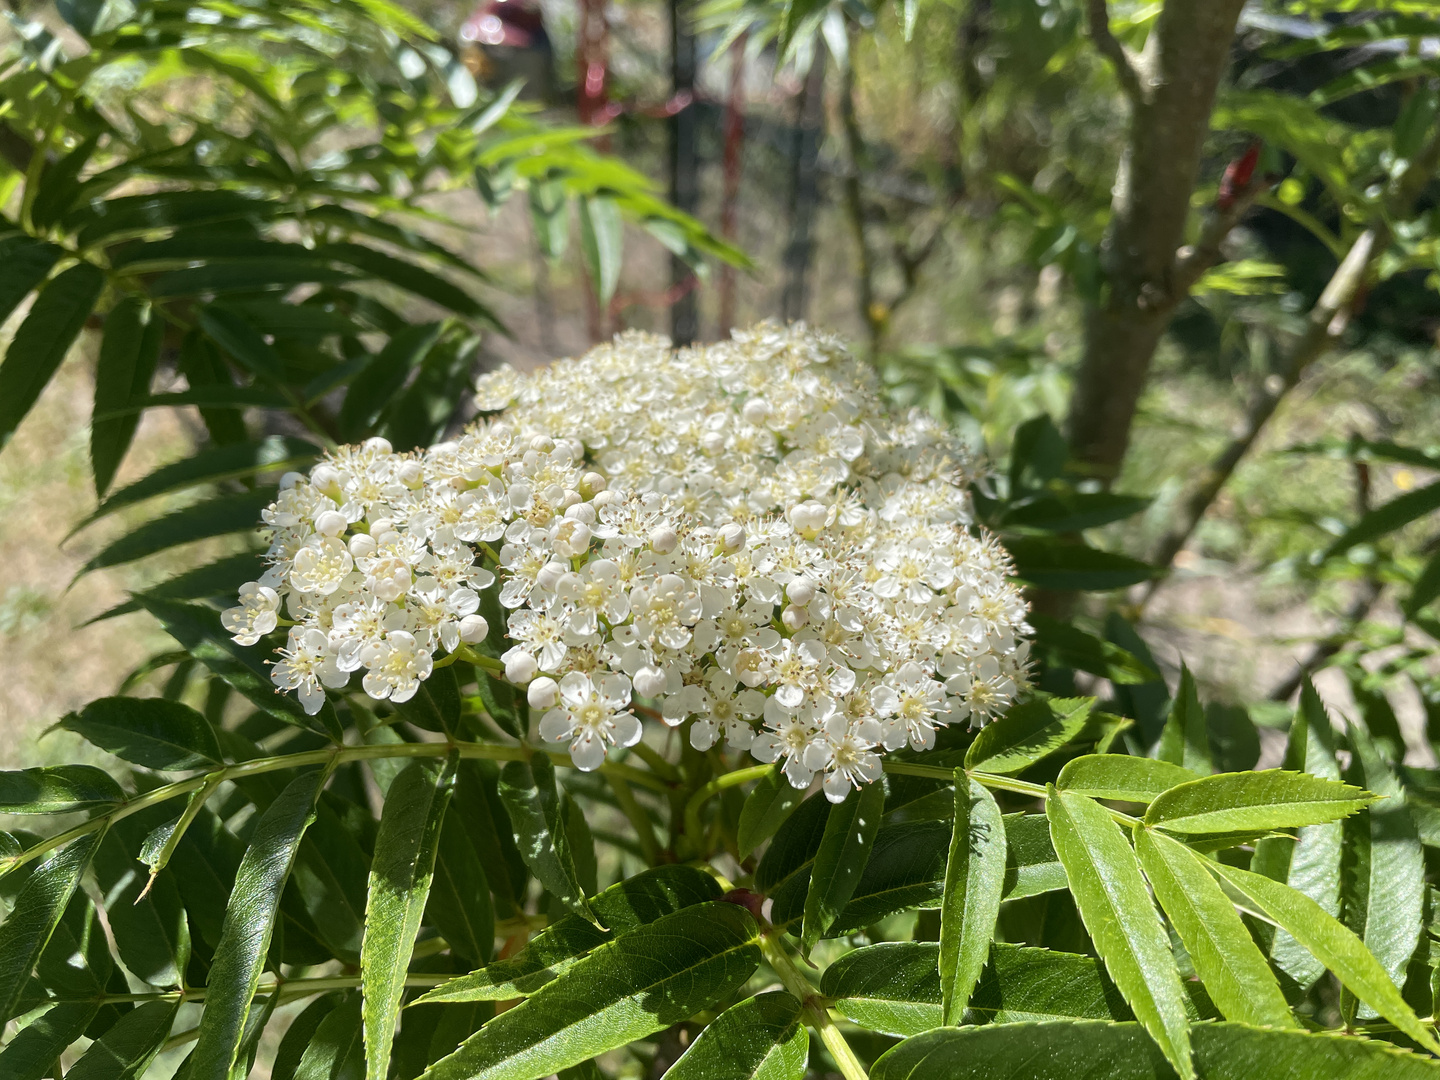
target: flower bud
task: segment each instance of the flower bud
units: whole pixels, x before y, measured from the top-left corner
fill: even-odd
[[[547,676],[541,676],[532,680],[527,689],[527,700],[531,708],[538,709],[548,709],[554,706],[559,700],[559,686],[555,679]]]
[[[647,665],[636,672],[632,684],[636,693],[643,697],[654,698],[665,692],[668,680],[665,673],[657,667]]]
[[[391,443],[382,437],[377,436],[366,440],[362,445],[366,449],[380,455],[388,455],[393,453],[393,447]]]
[[[314,524],[316,532],[327,537],[337,537],[344,533],[348,524],[344,515],[334,510],[324,510],[316,516]]]
[[[808,606],[814,598],[816,591],[814,585],[808,579],[800,578],[790,584],[786,589],[786,593],[792,604],[802,607]]]
[[[579,483],[579,490],[582,495],[588,498],[592,498],[597,494],[606,490],[607,486],[606,478],[598,472],[590,471],[583,474]]]
[[[544,565],[537,574],[536,581],[537,586],[547,591],[552,591],[561,578],[569,571],[569,567],[563,562],[551,560]]]
[[[310,483],[318,490],[328,493],[335,489],[339,486],[341,475],[338,469],[328,464],[319,464],[311,471]]]
[[[809,615],[807,609],[793,605],[787,606],[782,612],[781,621],[792,633],[801,629],[809,622]]]
[[[348,547],[352,557],[358,559],[372,555],[377,549],[376,540],[371,536],[364,533],[358,533],[350,537]]]
[[[753,426],[761,426],[769,415],[769,405],[763,398],[753,397],[746,401],[741,410],[741,414],[745,422]]]
[[[519,685],[528,684],[538,673],[538,664],[535,658],[527,653],[519,652],[510,655],[505,661],[505,677],[510,682]]]
[[[719,455],[724,449],[726,440],[724,434],[720,432],[708,432],[700,438],[700,445],[703,452],[709,456]]]
[[[463,617],[459,623],[459,634],[462,642],[473,645],[484,641],[488,635],[488,621],[482,616],[478,614],[471,614]]]
[[[660,525],[652,531],[649,538],[652,550],[660,554],[667,554],[675,550],[678,542],[678,536],[675,529],[668,525]]]
[[[609,490],[602,490],[593,496],[592,503],[598,510],[622,500],[618,493]]]
[[[579,502],[567,507],[564,516],[569,519],[582,522],[588,525],[593,525],[597,519],[597,515],[594,506],[587,502]]]
[[[718,546],[721,552],[728,554],[740,551],[746,544],[746,531],[739,523],[731,522],[721,527],[718,534]]]
[[[284,473],[279,482],[279,490],[284,491],[288,491],[294,488],[298,484],[306,481],[307,479],[303,473],[292,471]]]
[[[403,463],[397,471],[398,480],[406,487],[413,490],[419,489],[422,485],[424,473],[423,467],[419,461],[410,460]]]
[[[530,440],[529,445],[530,449],[542,453],[547,453],[555,448],[555,441],[548,436],[542,434],[533,436]]]

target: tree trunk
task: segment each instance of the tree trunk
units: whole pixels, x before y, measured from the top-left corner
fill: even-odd
[[[812,228],[819,197],[819,150],[824,122],[824,77],[827,53],[823,42],[817,42],[815,55],[798,96],[791,152],[791,172],[789,188],[789,235],[784,255],[785,282],[781,300],[781,319],[787,322],[804,319],[808,309],[808,274],[814,247]]]
[[[670,118],[670,203],[681,211],[693,215],[698,207],[698,156],[696,114],[693,99],[696,68],[696,50],[694,37],[689,24],[690,13],[684,0],[669,0],[671,40],[672,77],[672,98],[680,106]],[[680,294],[671,307],[671,338],[676,345],[688,345],[694,341],[699,332],[696,290],[687,286],[694,272],[679,256],[671,256],[672,290]]]
[[[1143,55],[1132,63],[1098,20],[1104,18],[1104,4],[1091,4],[1092,34],[1114,64],[1131,100],[1132,114],[1128,144],[1116,178],[1112,218],[1101,252],[1106,284],[1100,301],[1087,312],[1083,358],[1071,401],[1069,436],[1074,458],[1091,474],[1107,483],[1115,479],[1127,450],[1133,418],[1159,340],[1175,308],[1189,290],[1179,279],[1177,249],[1184,243],[1190,205],[1217,87],[1225,68],[1243,0],[1168,0],[1149,36]]]

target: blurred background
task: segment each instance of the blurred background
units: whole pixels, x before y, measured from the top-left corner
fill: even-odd
[[[1068,661],[1053,688],[1108,688],[1137,712],[1158,716],[1184,662],[1199,680],[1223,763],[1278,765],[1298,675],[1309,671],[1336,710],[1363,718],[1411,765],[1433,765],[1440,732],[1438,513],[1440,460],[1440,304],[1433,167],[1440,88],[1440,23],[1430,3],[1238,1],[1212,43],[1169,31],[1197,56],[1163,54],[1164,20],[1208,5],[1040,0],[786,0],[494,0],[361,5],[374,24],[346,39],[327,3],[161,4],[60,0],[11,6],[5,86],[6,204],[67,251],[84,242],[96,149],[146,164],[103,191],[131,198],[187,185],[239,191],[279,160],[308,208],[347,205],[397,231],[366,234],[431,260],[437,280],[465,282],[474,334],[455,341],[426,434],[433,438],[474,415],[463,389],[474,373],[504,362],[529,367],[635,328],[703,342],[763,319],[802,320],[844,335],[901,407],[921,408],[954,425],[987,464],[979,489],[988,521],[1026,552],[1047,655]],[[100,485],[91,433],[105,320],[93,313],[47,385],[0,454],[0,766],[75,759],[79,748],[40,733],[70,708],[150,676],[169,639],[147,618],[127,615],[86,625],[136,591],[254,544],[213,530],[92,565],[127,529],[195,503],[193,490],[129,502],[72,537],[100,496],[226,440],[215,413],[244,412],[251,434],[294,433],[247,402],[148,408]],[[1098,334],[1133,257],[1114,245],[1128,196],[1170,152],[1139,128],[1168,122],[1139,74],[1211,66],[1219,88],[1198,119],[1196,174],[1168,193],[1186,279],[1160,302],[1153,350],[1127,368]],[[272,301],[309,305],[328,286],[187,286],[196,303],[237,295],[255,321]],[[1078,435],[1075,415],[1109,396],[1133,400],[1116,453]],[[457,305],[450,294],[390,275],[371,294],[408,318]],[[161,356],[153,393],[189,393],[201,384],[181,345]],[[267,228],[267,241],[315,243],[300,212]],[[362,361],[382,348],[341,336],[334,360]],[[1348,258],[1360,268],[1337,307],[1326,302]],[[63,182],[69,211],[40,212]],[[258,324],[265,343],[279,350],[287,331]],[[24,300],[5,325],[8,339],[33,308]],[[1147,283],[1127,302],[1143,315]],[[240,360],[233,385],[255,387]]]

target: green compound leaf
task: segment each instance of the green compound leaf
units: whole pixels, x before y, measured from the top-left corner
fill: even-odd
[[[1179,785],[1156,797],[1145,814],[1145,824],[1189,835],[1259,832],[1317,824],[1342,818],[1368,806],[1375,798],[1367,791],[1339,782],[1281,770],[1267,770],[1259,772],[1225,773],[1202,778]]]
[[[1347,989],[1406,1034],[1434,1053],[1440,1053],[1440,1043],[1415,1015],[1376,956],[1352,932],[1306,895],[1264,876],[1214,862],[1207,867],[1234,889],[1244,906],[1286,930],[1339,978]]]
[[[565,814],[555,780],[554,767],[544,752],[536,752],[528,762],[508,761],[500,775],[499,794],[514,825],[518,845],[524,861],[546,889],[568,907],[590,920],[595,921],[580,880],[565,824]]]
[[[762,843],[772,837],[804,799],[804,792],[790,784],[778,764],[774,769],[758,782],[743,804],[737,831],[737,844],[742,858],[749,855]]]
[[[0,926],[0,1025],[15,1017],[29,975],[60,921],[101,839],[102,829],[77,838],[50,856],[35,869],[17,895],[5,920]]]
[[[228,1080],[245,1034],[246,1022],[266,959],[286,881],[305,832],[314,815],[314,807],[325,773],[316,771],[293,780],[262,814],[236,873],[209,976],[207,997],[187,1080]]]
[[[99,1040],[92,1044],[66,1074],[67,1080],[131,1080],[144,1074],[167,1039],[180,1003],[153,1001],[143,1004],[120,1018]]]
[[[1074,758],[1062,768],[1056,782],[1057,789],[1095,798],[1148,804],[1159,795],[1173,787],[1200,778],[1193,772],[1172,762],[1123,754],[1093,754]]]
[[[522,1003],[496,1017],[424,1074],[424,1080],[536,1080],[622,1045],[641,1039],[728,999],[750,978],[760,961],[759,926],[745,909],[721,902],[711,902],[677,912],[622,935],[599,948]]]
[[[1111,1024],[1093,1021],[992,1025],[970,1028],[934,1030],[902,1042],[878,1059],[868,1075],[873,1080],[1074,1080],[1081,1077],[1108,1080],[1174,1080],[1175,1073],[1138,1023]],[[1440,1064],[1386,1043],[1349,1036],[1260,1029],[1232,1022],[1196,1025],[1193,1034],[1197,1072],[1207,1080],[1290,1080],[1294,1078],[1331,1078],[1347,1080],[1437,1080]]]
[[[58,725],[78,734],[97,746],[125,760],[154,770],[189,770],[222,763],[222,754],[212,726],[201,714],[183,703],[157,698],[108,697],[92,701],[79,712],[68,714]]]
[[[107,773],[93,766],[76,764],[0,772],[0,814],[54,814],[107,808],[125,801],[125,793]]]
[[[1119,827],[1096,801],[1050,788],[1047,808],[1055,850],[1064,866],[1079,913],[1109,973],[1142,1024],[1185,1080],[1193,1078],[1184,994],[1168,938],[1150,898],[1133,851]]]
[[[1203,859],[1179,841],[1137,825],[1134,832],[1136,853],[1159,902],[1178,933],[1210,998],[1227,1019],[1268,1027],[1298,1027],[1275,976],[1233,906],[1207,870]]]
[[[972,994],[966,1017],[968,1022],[1001,1024],[1068,1019],[1134,1020],[1134,1013],[1105,972],[1102,962],[1092,957],[1046,949],[994,943],[989,962]]]
[[[821,993],[834,1000],[834,1008],[842,1015],[863,1027],[884,1034],[905,1037],[943,1025],[942,995],[939,966],[940,944],[932,942],[888,942],[863,947],[846,954],[827,968],[821,981]]]
[[[942,902],[938,967],[944,1006],[944,1024],[959,1024],[971,992],[988,957],[1004,889],[1007,849],[1004,822],[992,794],[976,781],[968,779],[963,769],[955,770],[955,813]]]
[[[147,397],[164,336],[164,319],[140,297],[128,296],[121,299],[106,317],[102,343],[96,366],[94,402],[90,432],[90,456],[97,495],[103,496],[112,483],[119,466],[130,446],[140,418],[139,411],[120,413],[134,402]]]
[[[519,953],[447,982],[417,1000],[415,1004],[504,1000],[532,993],[573,965],[580,956],[626,932],[688,907],[718,899],[722,893],[714,878],[692,866],[667,866],[647,870],[606,889],[591,899],[592,910],[611,930],[603,931],[576,915],[565,915],[535,936]]]
[[[275,499],[274,489],[258,489],[234,494],[223,494],[144,523],[106,546],[82,567],[81,574],[138,560],[179,545],[237,532],[252,532],[259,527],[261,511]]]
[[[884,808],[884,787],[877,783],[870,783],[849,792],[844,801],[830,806],[823,835],[814,859],[805,901],[801,936],[803,949],[807,954],[834,922],[853,894],[870,854]]]
[[[709,1024],[675,1064],[664,1074],[667,1080],[713,1080],[719,1076],[729,1080],[802,1080],[808,1063],[809,1037],[801,1021],[802,1003],[788,993],[777,991],[752,997],[731,1007]]]
[[[452,790],[458,757],[452,752],[446,762],[416,761],[407,766],[390,785],[379,825],[371,867],[361,958],[366,1073],[368,1080],[384,1080],[388,1072],[390,1053],[406,975],[429,894],[442,822]]]
[[[1019,772],[1059,749],[1078,735],[1085,726],[1094,703],[1093,698],[1048,698],[1030,700],[1014,707],[1004,717],[983,727],[966,753],[965,766],[968,770],[1002,774]]]

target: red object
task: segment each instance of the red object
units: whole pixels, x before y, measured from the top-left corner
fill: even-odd
[[[1242,192],[1248,188],[1253,178],[1256,167],[1259,161],[1262,144],[1257,140],[1252,142],[1241,157],[1231,161],[1227,166],[1219,187],[1216,202],[1217,207],[1223,211],[1231,209]]]
[[[477,8],[462,26],[458,34],[462,41],[488,45],[518,48],[549,47],[549,39],[544,27],[542,11],[536,0],[490,0]]]
[[[577,38],[577,109],[581,123],[599,126],[608,123],[617,113],[607,108],[608,61],[608,25],[605,12],[606,0],[580,0],[580,20]]]

